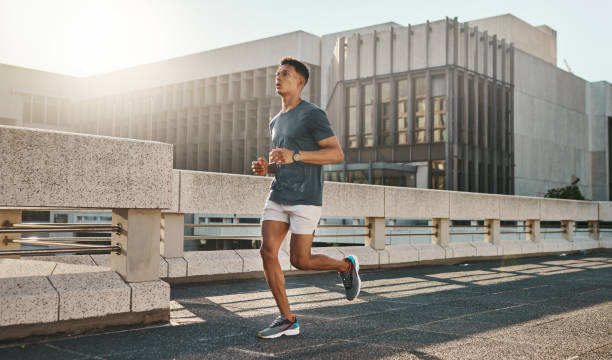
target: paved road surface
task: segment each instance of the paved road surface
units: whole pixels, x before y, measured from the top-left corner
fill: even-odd
[[[322,274],[287,278],[287,285],[291,303],[301,325],[302,332],[299,336],[268,340],[257,339],[256,333],[276,317],[276,308],[264,281],[259,280],[174,287],[172,291],[172,325],[21,343],[0,345],[0,359],[248,359],[273,358],[331,359],[612,359],[612,254],[592,254],[474,263],[450,266],[418,267],[362,272],[363,287],[359,300],[350,303],[345,300],[339,278],[334,274]]]

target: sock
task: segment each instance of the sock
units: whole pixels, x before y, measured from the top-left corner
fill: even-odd
[[[352,262],[350,260],[346,259],[343,260],[348,263],[349,267],[346,271],[347,272],[349,272],[351,270],[352,266]]]

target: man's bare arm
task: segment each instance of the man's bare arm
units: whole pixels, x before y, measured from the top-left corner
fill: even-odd
[[[300,161],[302,162],[321,165],[339,163],[344,161],[344,157],[343,152],[335,136],[333,136],[319,141],[318,144],[323,149],[312,151],[299,151],[301,157]],[[273,149],[270,153],[270,158],[273,163],[280,164],[289,164],[293,162],[293,157],[294,151],[292,150],[279,148],[280,149]]]

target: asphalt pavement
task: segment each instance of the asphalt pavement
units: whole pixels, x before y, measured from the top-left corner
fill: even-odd
[[[60,338],[32,339],[10,344],[0,344],[0,359],[249,359],[272,358],[317,359],[612,359],[612,253],[597,253],[524,259],[511,259],[446,266],[409,267],[362,272],[363,287],[359,298],[351,303],[345,299],[339,276],[331,273],[287,277],[287,286],[290,303],[301,325],[301,335],[270,340],[258,339],[257,332],[267,326],[278,314],[265,280],[252,280],[177,286],[172,289],[171,324]]]

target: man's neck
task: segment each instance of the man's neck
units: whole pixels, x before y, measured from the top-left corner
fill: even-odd
[[[282,97],[282,111],[283,113],[288,111],[297,106],[301,101],[300,95],[298,94],[296,95],[287,95]]]

